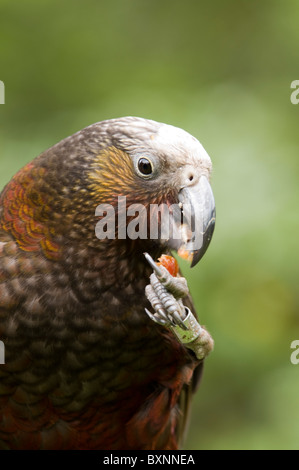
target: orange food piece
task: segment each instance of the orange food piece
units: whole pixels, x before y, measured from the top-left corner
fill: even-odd
[[[159,259],[158,257],[159,262],[158,265],[160,265],[164,266],[173,277],[176,277],[178,274],[179,270],[179,266],[175,258],[171,256],[167,255],[162,255]]]

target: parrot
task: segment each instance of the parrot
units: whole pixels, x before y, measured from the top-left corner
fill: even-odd
[[[5,361],[0,366],[0,450],[176,450],[181,448],[188,425],[192,396],[197,389],[205,359],[213,348],[213,340],[209,332],[199,324],[186,281],[177,269],[170,269],[165,257],[171,261],[172,253],[176,252],[195,266],[206,252],[213,234],[215,223],[215,203],[210,183],[212,167],[211,159],[200,142],[186,131],[174,126],[139,117],[128,116],[103,121],[90,125],[46,150],[23,167],[0,192],[0,339],[5,349]],[[179,236],[163,236],[162,223],[166,211]],[[157,210],[158,229],[155,237],[150,232],[150,217]],[[194,226],[199,221],[201,239],[195,243]],[[143,217],[135,217],[140,206],[144,207]]]

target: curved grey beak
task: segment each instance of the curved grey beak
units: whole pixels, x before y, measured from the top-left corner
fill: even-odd
[[[173,213],[173,217],[176,225],[176,236],[171,238],[169,245],[177,250],[178,255],[191,261],[191,267],[195,266],[200,260],[206,252],[212,238],[215,226],[215,220],[216,214],[214,196],[210,185],[206,177],[203,175],[195,185],[183,188],[179,193],[179,202],[180,214],[176,209]]]

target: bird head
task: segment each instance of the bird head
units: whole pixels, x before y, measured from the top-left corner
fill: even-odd
[[[204,254],[212,237],[215,221],[215,203],[209,182],[211,171],[211,160],[198,140],[183,130],[172,126],[140,118],[126,117],[96,123],[65,139],[48,150],[19,172],[4,192],[4,207],[8,208],[9,191],[18,188],[19,202],[9,209],[10,217],[6,218],[6,229],[12,231],[23,249],[32,251],[40,244],[49,257],[57,251],[63,238],[74,244],[87,246],[114,254],[126,256],[137,248],[139,253],[145,251],[158,253],[170,249],[176,250],[183,257],[189,259],[193,267]],[[23,214],[19,226],[7,225],[7,221],[11,220],[14,211]],[[170,233],[165,229],[171,226]]]
[[[201,258],[207,249],[213,234],[215,222],[215,202],[209,182],[212,166],[210,158],[198,140],[183,130],[169,125],[139,118],[128,117],[104,122],[99,125],[106,134],[106,146],[93,163],[89,175],[93,183],[93,191],[98,194],[99,214],[103,214],[105,203],[111,204],[115,210],[110,219],[106,213],[105,225],[111,222],[112,236],[135,240],[137,234],[144,243],[146,239],[153,245],[176,250],[183,257],[188,259],[193,267]],[[124,226],[120,226],[121,221],[128,228],[125,234]],[[135,230],[129,232],[130,223]],[[126,212],[126,217],[121,212]],[[116,231],[112,228],[116,225]]]

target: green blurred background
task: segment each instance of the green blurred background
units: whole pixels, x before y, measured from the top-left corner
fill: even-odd
[[[0,78],[6,86],[6,105],[0,105],[0,188],[4,185],[18,169],[49,146],[93,122],[126,115],[142,116],[182,127],[197,137],[211,156],[214,166],[212,183],[217,205],[217,224],[213,241],[204,259],[194,270],[181,263],[195,299],[201,322],[207,326],[215,340],[215,350],[206,362],[204,380],[195,398],[186,449],[299,449],[299,367],[290,363],[291,341],[299,338],[298,299],[299,105],[290,104],[291,82],[299,78],[299,2],[295,0],[213,0],[209,2],[194,0],[87,0],[83,1],[29,0],[18,2],[0,0]]]

